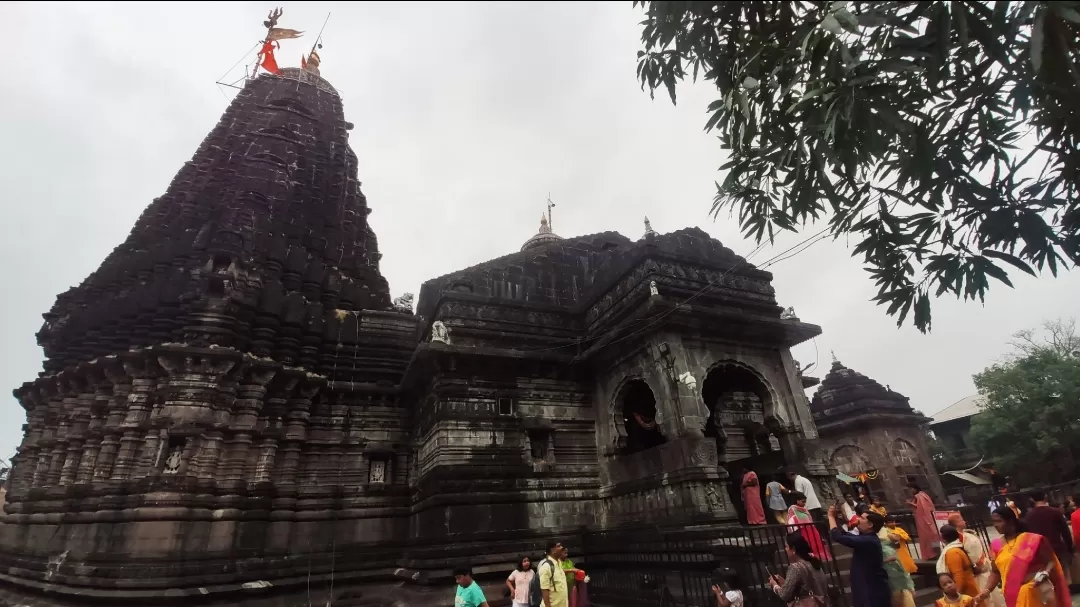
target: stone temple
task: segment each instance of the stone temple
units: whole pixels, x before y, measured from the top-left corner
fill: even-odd
[[[0,598],[21,605],[434,605],[443,603],[450,566],[465,561],[480,571],[508,571],[519,554],[538,553],[546,541],[593,529],[738,520],[727,481],[745,465],[761,470],[796,464],[823,485],[833,472],[815,444],[818,435],[791,348],[821,331],[781,311],[769,275],[697,228],[630,239],[613,231],[561,239],[546,218],[519,251],[424,283],[414,312],[409,300],[392,302],[358,176],[341,99],[331,84],[311,72],[288,69],[249,82],[162,195],[148,206],[127,237],[82,284],[58,296],[38,335],[46,357],[42,374],[14,391],[28,418],[10,478],[0,529]]]

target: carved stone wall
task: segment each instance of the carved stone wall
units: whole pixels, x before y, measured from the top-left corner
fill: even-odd
[[[883,499],[893,508],[904,508],[911,495],[907,487],[909,476],[913,477],[936,501],[944,500],[944,492],[934,469],[926,443],[925,431],[919,426],[910,427],[882,425],[852,427],[848,432],[827,434],[820,442],[820,446],[832,454],[832,462],[838,471],[851,475],[875,468],[881,477],[871,485],[871,491],[879,487],[884,491]],[[897,450],[897,443],[904,446]]]
[[[415,541],[519,530],[567,531],[590,522],[587,516],[589,500],[595,499],[597,487],[595,429],[592,408],[582,384],[572,375],[558,376],[550,364],[529,364],[456,357],[453,370],[438,371],[431,382],[415,395],[420,411],[414,509],[410,524]],[[432,353],[444,361],[448,353]]]

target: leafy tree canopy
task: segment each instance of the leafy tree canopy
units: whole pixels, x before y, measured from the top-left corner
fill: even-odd
[[[1075,332],[1075,323],[1055,321],[1044,325],[1048,338],[1038,339],[1033,331],[1017,333],[1016,354],[1006,362],[994,365],[974,376],[975,385],[986,400],[985,409],[972,421],[971,438],[977,449],[998,468],[1015,477],[1020,476],[1031,481],[1051,481],[1073,476],[1078,470],[1080,459],[1080,339]]]
[[[1080,212],[1075,201],[1080,174],[1080,114],[1074,110],[1080,95],[1080,2],[870,1],[646,2],[638,74],[644,89],[666,89],[674,103],[677,83],[691,76],[714,82],[721,96],[709,106],[706,130],[716,130],[728,157],[712,208],[714,215],[724,208],[737,213],[744,233],[760,242],[778,230],[793,230],[827,216],[827,236],[852,235],[879,292],[875,299],[902,324],[912,310],[914,324],[924,332],[931,327],[930,298],[946,294],[982,301],[992,279],[1011,285],[1008,270],[1056,272],[1080,261]]]

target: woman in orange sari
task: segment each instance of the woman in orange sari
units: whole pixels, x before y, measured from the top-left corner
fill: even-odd
[[[995,529],[1002,535],[1001,542],[995,541],[994,567],[987,588],[977,596],[980,602],[989,596],[989,591],[1001,583],[1007,607],[1070,607],[1071,601],[1068,585],[1065,580],[1063,571],[1048,540],[1041,535],[1025,532],[1022,524],[1010,508],[1004,507],[994,511],[992,518]]]

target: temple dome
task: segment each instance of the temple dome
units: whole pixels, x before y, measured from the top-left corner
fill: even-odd
[[[524,251],[564,240],[563,238],[555,234],[551,228],[546,214],[542,214],[539,231],[525,242],[519,250]]]
[[[907,398],[874,380],[845,366],[834,358],[830,370],[813,396],[810,408],[816,418],[851,415],[872,411],[914,414]]]

